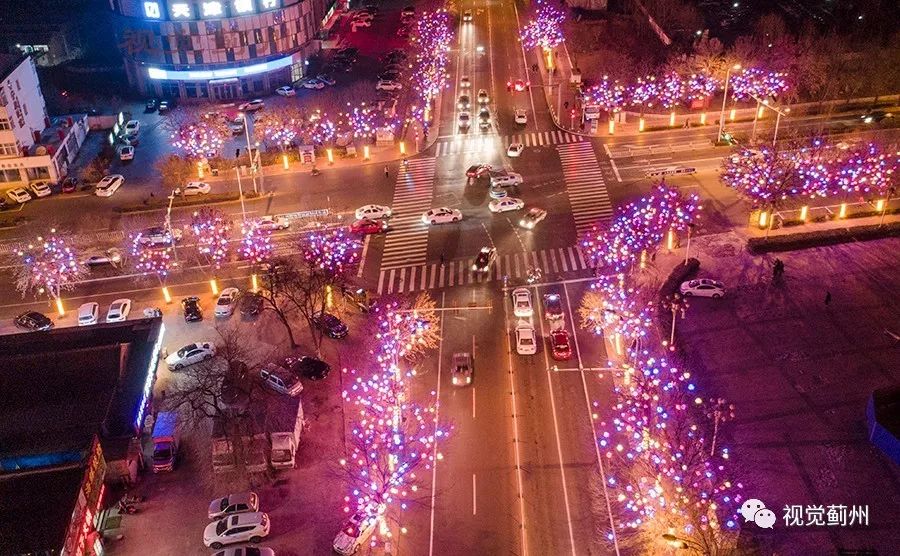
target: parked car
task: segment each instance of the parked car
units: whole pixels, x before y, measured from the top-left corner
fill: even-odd
[[[146,101],[145,106],[145,112],[150,113],[154,112],[158,109],[159,105],[158,100],[153,98]]]
[[[262,311],[264,303],[263,297],[257,293],[253,292],[249,292],[240,297],[239,305],[240,311],[242,316],[249,317],[258,315]]]
[[[570,359],[572,356],[571,346],[568,332],[561,329],[550,331],[551,354],[554,360],[564,361]]]
[[[522,199],[511,197],[504,197],[506,198],[496,199],[491,201],[488,206],[489,210],[493,213],[497,213],[509,211],[521,210],[526,205]]]
[[[214,500],[209,504],[208,511],[208,519],[213,520],[217,520],[230,515],[248,512],[257,512],[259,509],[259,499],[256,493],[248,491],[246,492],[231,494]]]
[[[85,326],[97,324],[99,317],[99,304],[96,302],[88,302],[81,305],[78,310],[77,317],[79,326]]]
[[[182,231],[176,228],[170,230],[159,226],[155,226],[144,230],[138,233],[137,238],[137,242],[141,245],[154,247],[157,246],[166,246],[175,244],[182,239]]]
[[[332,86],[336,84],[336,80],[328,73],[323,73],[316,76],[316,79],[327,85]]]
[[[259,377],[263,384],[275,391],[279,393],[291,396],[297,396],[302,392],[303,386],[298,377],[286,369],[274,363],[269,363],[259,369]]]
[[[472,383],[474,370],[473,367],[471,354],[464,352],[453,354],[451,369],[452,384],[459,386],[468,385]]]
[[[30,184],[29,188],[34,196],[40,198],[50,196],[52,192],[49,181],[42,180],[41,181],[37,181]]]
[[[536,353],[537,347],[535,331],[533,326],[523,321],[519,323],[519,324],[515,330],[516,342],[516,350],[519,355],[532,355]]]
[[[130,161],[134,159],[135,150],[134,146],[128,145],[124,145],[119,148],[118,154],[119,154],[120,161]]]
[[[215,549],[219,549],[228,544],[243,542],[257,543],[269,534],[270,524],[267,514],[260,512],[248,512],[229,516],[209,524],[204,530],[203,541],[205,546]]]
[[[308,78],[303,80],[300,84],[303,88],[308,89],[320,90],[325,88],[325,83],[321,81],[316,78]]]
[[[285,216],[270,215],[261,217],[258,221],[258,225],[260,229],[271,230],[278,230],[287,229],[290,225],[289,221]]]
[[[209,342],[197,342],[186,345],[176,352],[170,354],[166,357],[165,361],[169,370],[176,371],[199,362],[210,359],[215,356],[215,346]]]
[[[534,229],[537,224],[546,218],[547,214],[546,210],[535,207],[531,207],[526,213],[519,222],[520,227],[528,229]]]
[[[132,306],[132,301],[127,298],[121,298],[112,302],[108,309],[106,317],[106,322],[121,322],[127,320]]]
[[[238,301],[240,294],[240,290],[235,287],[229,287],[222,290],[217,300],[214,312],[216,317],[227,317],[231,316]]]
[[[79,181],[77,177],[73,176],[69,176],[64,179],[62,183],[62,193],[71,193],[76,191],[79,185]]]
[[[564,318],[564,315],[561,301],[561,297],[558,293],[552,292],[554,293],[548,293],[543,296],[545,315],[548,320],[552,321]]]
[[[124,133],[126,137],[134,137],[138,135],[141,127],[140,121],[136,120],[129,120],[124,127]]]
[[[261,109],[266,105],[262,99],[253,99],[253,100],[243,103],[238,106],[238,110],[242,112],[249,112],[256,111]]]
[[[456,222],[462,219],[462,213],[457,209],[452,209],[448,207],[439,207],[426,211],[422,216],[423,223],[435,225],[436,224],[442,224],[452,222]]]
[[[294,373],[303,378],[311,380],[321,380],[327,377],[331,369],[330,365],[323,361],[314,357],[306,356],[285,358],[284,366]]]
[[[125,180],[124,176],[117,174],[112,174],[104,177],[97,184],[95,188],[95,195],[102,197],[110,197],[123,185]]]
[[[523,143],[519,142],[514,142],[509,145],[507,152],[507,156],[512,157],[519,157],[524,149]]]
[[[365,235],[386,232],[389,226],[387,221],[383,220],[373,220],[365,218],[354,221],[350,226],[351,232]]]
[[[333,542],[333,550],[343,556],[349,556],[355,554],[359,549],[369,538],[375,530],[378,518],[366,512],[357,512],[346,522],[338,533]]]
[[[205,182],[192,181],[187,183],[183,188],[178,188],[173,192],[177,195],[186,196],[192,196],[208,194],[211,190],[211,186]]]
[[[21,328],[32,331],[41,331],[53,328],[54,324],[48,317],[36,311],[27,311],[17,316],[14,320],[15,325]]]
[[[687,297],[693,296],[702,297],[720,298],[724,296],[726,292],[723,283],[715,280],[704,278],[687,281],[681,284],[680,289],[681,294]]]
[[[334,339],[338,339],[346,337],[349,331],[347,326],[340,318],[326,312],[314,314],[313,320],[317,327],[323,330],[327,336]]]
[[[376,90],[398,91],[398,90],[402,89],[402,84],[396,81],[379,80],[376,84]]]
[[[163,99],[159,101],[158,109],[159,113],[163,113],[169,110],[175,105],[175,101]]]
[[[183,315],[186,322],[197,322],[203,320],[202,308],[200,304],[200,299],[196,296],[192,296],[182,299],[182,303]]]
[[[25,188],[15,188],[8,191],[7,195],[9,199],[16,203],[21,204],[30,201],[32,197]]]
[[[117,248],[111,248],[99,254],[90,255],[81,261],[87,266],[91,267],[109,264],[114,266],[118,264],[122,261],[122,256],[121,251]]]
[[[508,191],[504,187],[495,185],[491,185],[489,189],[489,195],[493,200],[497,200],[505,198],[508,196]]]
[[[291,97],[296,96],[296,92],[293,87],[289,86],[281,86],[276,89],[275,92],[278,96]]]
[[[369,205],[365,205],[355,210],[355,216],[357,219],[361,219],[365,218],[374,220],[375,219],[388,218],[392,216],[392,210],[390,207],[382,205],[371,204]]]
[[[514,310],[514,316],[523,318],[530,317],[534,314],[533,313],[532,297],[529,289],[524,287],[520,287],[512,290],[512,299]]]

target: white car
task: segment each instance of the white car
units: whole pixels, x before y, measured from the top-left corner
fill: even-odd
[[[48,182],[44,181],[37,181],[29,185],[29,188],[34,195],[39,198],[50,196],[52,192]]]
[[[491,186],[508,187],[514,187],[522,184],[524,180],[521,174],[513,172],[507,172],[500,174],[491,175]]]
[[[534,327],[527,323],[521,322],[515,330],[516,338],[516,350],[519,355],[532,355],[536,353],[537,349],[537,345]]]
[[[402,89],[402,84],[396,81],[388,80],[379,80],[376,84],[376,90],[385,91],[396,91]]]
[[[181,230],[176,228],[168,230],[164,227],[157,226],[146,229],[138,233],[137,240],[140,245],[153,247],[161,245],[171,245],[181,240],[183,234]]]
[[[208,519],[215,520],[234,514],[248,512],[256,512],[259,508],[259,502],[258,495],[254,492],[249,492],[234,493],[214,500],[209,504],[208,511]]]
[[[243,103],[238,106],[238,110],[242,112],[251,111],[255,111],[261,109],[265,106],[264,101],[260,99],[255,99],[250,101]]]
[[[510,144],[507,151],[507,155],[510,157],[519,157],[524,149],[524,145],[519,142],[515,142]]]
[[[262,512],[248,512],[229,516],[218,521],[210,523],[204,530],[203,541],[206,546],[217,550],[228,544],[244,542],[258,543],[270,533],[270,521],[268,515]]]
[[[460,112],[458,116],[458,125],[459,129],[465,130],[470,128],[471,122],[471,116],[469,112]]]
[[[374,531],[378,520],[376,516],[370,516],[363,512],[356,512],[344,525],[333,541],[333,550],[339,554],[349,556],[356,553],[359,549],[368,539]]]
[[[535,207],[531,207],[522,218],[519,223],[520,227],[531,230],[532,229],[547,216],[547,211],[543,209]]]
[[[462,213],[457,209],[452,209],[448,207],[439,207],[425,212],[422,216],[423,223],[440,224],[452,222],[456,222],[462,219]]]
[[[215,354],[215,346],[209,342],[197,342],[186,345],[176,352],[170,354],[166,357],[165,361],[169,370],[179,370],[190,365],[212,358]]]
[[[514,310],[514,315],[517,317],[531,317],[533,313],[532,297],[529,288],[521,287],[513,290],[512,294],[512,299]]]
[[[489,95],[485,89],[479,89],[477,95],[477,99],[480,104],[484,105],[489,103],[490,99]]]
[[[216,317],[227,317],[232,314],[237,303],[237,300],[240,295],[240,290],[235,287],[229,287],[222,290],[217,300],[214,313]]]
[[[488,205],[489,209],[492,213],[497,213],[520,210],[524,208],[525,204],[523,200],[519,198],[506,197],[501,199],[492,200]]]
[[[467,76],[462,76],[460,80],[460,87],[465,88],[467,88],[471,87],[471,81],[469,77]]]
[[[282,86],[275,90],[276,94],[281,96],[288,97],[292,97],[296,95],[296,92],[293,87],[289,86]]]
[[[126,136],[131,137],[137,136],[140,130],[141,126],[139,120],[130,120],[125,124],[124,128],[124,132]]]
[[[524,109],[515,109],[514,114],[514,120],[516,124],[524,125],[527,124],[527,111]]]
[[[31,200],[32,196],[23,188],[15,188],[7,192],[7,196],[13,201],[17,203],[25,203]]]
[[[129,145],[125,145],[119,148],[119,155],[120,161],[128,161],[134,159],[135,150],[133,146]]]
[[[132,304],[132,300],[125,298],[114,300],[108,309],[106,317],[106,322],[121,322],[126,320],[130,312]]]
[[[91,267],[109,264],[114,266],[118,264],[122,261],[122,252],[117,248],[111,248],[106,250],[103,254],[98,254],[90,255],[81,262],[86,266]]]
[[[325,88],[325,83],[321,81],[317,78],[310,78],[302,81],[301,86],[306,89],[320,90]]]
[[[212,556],[275,556],[275,552],[274,549],[267,547],[235,547],[231,548],[226,548],[212,554]]]
[[[81,305],[78,310],[78,326],[87,326],[97,324],[99,317],[99,304],[96,302],[89,302]]]
[[[271,215],[261,217],[258,221],[258,225],[260,229],[269,230],[276,230],[287,229],[290,225],[289,220],[283,216]]]
[[[364,219],[374,220],[384,218],[388,218],[392,216],[392,208],[383,205],[369,204],[356,209],[355,214],[357,220]]]
[[[208,194],[212,188],[207,182],[188,182],[183,189],[176,189],[175,193],[176,195],[189,196]]]
[[[124,176],[117,174],[113,174],[111,175],[107,175],[98,182],[95,188],[95,195],[102,197],[110,197],[123,185],[125,180]]]
[[[681,294],[687,297],[691,296],[704,297],[720,298],[724,296],[726,292],[723,283],[712,279],[701,278],[688,281],[681,284],[680,289]]]

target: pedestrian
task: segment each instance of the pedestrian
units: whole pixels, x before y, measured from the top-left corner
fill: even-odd
[[[387,166],[385,166],[384,170],[385,178],[389,178],[389,170]]]
[[[443,252],[441,252],[440,257],[440,267],[443,267],[445,263],[445,257]]]
[[[824,302],[826,306],[829,306],[831,302],[832,298],[830,291],[829,290],[826,294]]]
[[[564,104],[564,108],[567,110],[569,106],[569,102],[567,101],[565,101]]]

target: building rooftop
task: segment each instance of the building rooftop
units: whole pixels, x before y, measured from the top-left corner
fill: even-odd
[[[0,548],[3,554],[33,554],[56,553],[63,545],[85,472],[84,463],[71,464],[12,475],[0,475],[0,541]]]
[[[26,57],[21,54],[16,54],[0,53],[0,81],[6,78],[15,68],[19,66]]]
[[[78,460],[89,447],[94,433],[102,440],[131,437],[137,432],[136,419],[144,404],[150,365],[161,324],[161,319],[141,319],[120,323],[57,329],[45,332],[0,336],[0,473]]]
[[[56,153],[60,145],[66,138],[72,127],[81,122],[86,132],[88,128],[87,115],[82,113],[69,115],[57,116],[48,119],[50,124],[40,132],[39,140],[28,148],[28,152],[29,156],[48,154],[52,155]]]

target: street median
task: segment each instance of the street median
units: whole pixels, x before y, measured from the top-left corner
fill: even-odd
[[[239,201],[240,197],[237,192],[229,193],[210,194],[184,198],[176,197],[172,203],[172,209],[177,208],[208,205],[226,203]],[[139,204],[126,205],[118,208],[118,212],[123,214],[149,212],[167,209],[169,204],[168,198],[162,197],[160,198],[152,197]],[[244,194],[244,200],[251,200],[261,196],[256,193]]]
[[[883,225],[876,224],[852,227],[836,228],[812,232],[805,232],[793,234],[783,234],[767,237],[755,237],[747,240],[747,249],[752,254],[760,254],[768,252],[779,252],[788,251],[853,242],[865,241],[900,236],[900,222],[891,222]]]

